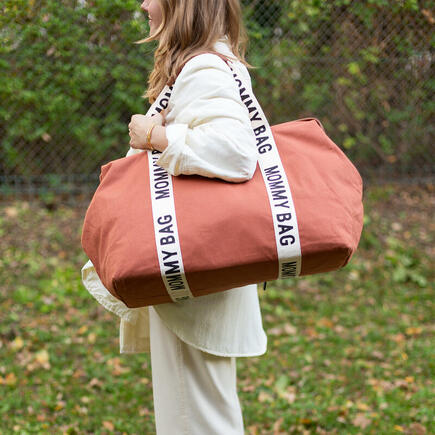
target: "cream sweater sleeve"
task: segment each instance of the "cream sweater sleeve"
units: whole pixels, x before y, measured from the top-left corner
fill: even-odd
[[[176,80],[170,100],[166,120],[166,133],[168,140],[168,146],[156,162],[172,175],[187,175],[196,174],[208,177],[214,177],[233,182],[242,182],[251,179],[256,169],[257,159],[255,136],[252,130],[248,111],[241,100],[237,85],[228,66],[218,56],[211,54],[202,54],[188,61]]]

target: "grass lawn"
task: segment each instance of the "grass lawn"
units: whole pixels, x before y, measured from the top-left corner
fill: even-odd
[[[365,226],[359,250],[346,268],[337,272],[270,283],[265,292],[259,287],[264,326],[269,338],[268,351],[264,356],[238,359],[239,396],[242,403],[247,434],[435,434],[434,347],[435,318],[434,307],[433,266],[434,251],[433,186],[420,187],[386,186],[367,189],[365,193]],[[80,270],[87,259],[80,246],[80,236],[85,209],[60,206],[51,211],[40,204],[19,201],[0,205],[0,434],[154,434],[154,425],[149,355],[119,355],[118,319],[99,305],[87,292],[81,283]]]

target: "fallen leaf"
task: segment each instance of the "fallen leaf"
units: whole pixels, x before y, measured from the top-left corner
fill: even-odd
[[[278,336],[283,335],[284,331],[285,330],[281,327],[274,327],[276,328],[272,328],[268,329],[268,335],[273,336]]]
[[[85,371],[83,369],[79,368],[77,369],[76,369],[72,375],[72,377],[76,379],[81,377],[85,377],[86,375]]]
[[[4,382],[6,385],[13,386],[17,383],[17,378],[15,374],[13,373],[8,373],[4,379]]]
[[[102,386],[102,382],[100,381],[96,378],[92,378],[88,385],[91,387],[100,387]]]
[[[405,390],[409,388],[409,383],[404,380],[400,379],[395,381],[394,382],[394,386],[398,388],[405,389]]]
[[[313,327],[308,327],[305,331],[306,335],[311,338],[316,338],[320,335],[319,334]]]
[[[13,218],[17,216],[18,215],[18,211],[16,207],[10,206],[5,208],[5,212],[7,216]]]
[[[339,325],[337,325],[334,327],[334,331],[338,333],[339,334],[341,334],[345,332],[346,330],[343,326]]]
[[[114,430],[114,424],[109,421],[104,421],[103,424],[104,428],[105,428],[112,431]]]
[[[284,332],[289,335],[296,335],[297,333],[297,328],[290,324],[286,324],[284,327]]]
[[[286,391],[279,395],[283,398],[290,404],[294,403],[296,399],[296,395],[294,392]]]
[[[121,365],[121,361],[119,357],[115,357],[108,360],[107,361],[107,365],[112,369],[111,371],[114,376],[118,376],[129,372],[132,370],[128,367],[124,367]]]
[[[258,401],[262,403],[267,402],[271,402],[273,401],[273,397],[268,393],[264,391],[261,391],[258,396]]]
[[[334,324],[330,319],[326,318],[321,318],[317,323],[317,325],[323,327],[327,328],[331,328],[335,325]]]
[[[46,364],[49,360],[49,356],[48,352],[44,349],[35,354],[35,360],[39,362],[41,365]]]
[[[78,404],[77,406],[76,404],[75,409],[79,414],[83,415],[87,415],[88,413],[88,409],[85,407],[80,407]]]
[[[44,132],[41,137],[45,142],[49,142],[52,138],[51,135],[46,132]],[[52,47],[46,52],[47,56],[49,56],[54,53],[55,49],[56,48]]]
[[[435,19],[432,14],[430,10],[428,9],[422,9],[422,14],[426,17],[430,24],[435,24]]]
[[[283,417],[280,417],[273,425],[273,434],[275,435],[279,435],[279,430],[284,420]]]
[[[78,334],[82,335],[83,334],[86,332],[87,332],[88,328],[88,326],[86,325],[81,326],[78,330]]]
[[[242,387],[242,391],[245,392],[250,392],[255,391],[256,387],[253,385],[249,385]]]
[[[378,351],[374,351],[370,354],[375,358],[380,360],[384,360],[385,359],[385,355],[382,352]]]
[[[356,405],[357,409],[361,411],[366,411],[370,410],[370,408],[367,404],[360,402],[359,401]]]
[[[56,412],[57,411],[61,410],[66,407],[66,402],[64,401],[58,401],[55,407]]]
[[[427,431],[425,427],[422,425],[418,423],[412,423],[409,428],[409,431],[410,435],[426,435]]]
[[[371,424],[371,420],[367,418],[364,414],[360,413],[356,415],[352,422],[354,426],[364,429]]]
[[[304,425],[309,425],[313,423],[313,420],[312,420],[308,418],[302,418],[298,420],[300,421],[299,422]]]
[[[393,222],[391,225],[392,229],[395,231],[401,231],[403,228],[401,223],[399,222]]]
[[[20,337],[16,337],[10,344],[10,348],[13,350],[17,350],[21,349],[24,345],[24,340]]]
[[[139,415],[143,417],[143,416],[150,415],[151,413],[151,412],[148,408],[144,407],[144,408],[139,409]]]
[[[420,335],[422,333],[423,329],[422,327],[411,327],[407,328],[406,331],[405,331],[407,335]]]
[[[29,362],[26,367],[28,371],[32,371],[38,368],[43,368],[47,370],[51,368],[51,366],[49,362],[49,356],[48,352],[44,349],[43,350],[36,352],[33,357],[33,361]]]

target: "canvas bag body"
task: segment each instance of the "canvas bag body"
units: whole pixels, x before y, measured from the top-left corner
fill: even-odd
[[[184,176],[172,177],[180,243],[186,278],[194,297],[254,283],[276,279],[278,275],[278,259],[271,212],[263,177],[258,168],[250,182],[237,184],[196,176]],[[271,128],[291,187],[298,221],[302,258],[301,276],[335,270],[347,264],[358,244],[361,232],[363,215],[362,198],[362,180],[357,170],[338,147],[332,142],[316,119],[295,120]],[[152,155],[146,152],[112,161],[101,167],[100,183],[92,199],[86,214],[82,234],[82,247],[91,260],[101,280],[110,293],[132,308],[171,302],[161,275],[156,247],[150,197],[151,193],[148,160]]]
[[[193,297],[254,283],[276,279],[279,273],[277,243],[269,200],[265,183],[274,183],[273,172],[264,179],[258,167],[253,177],[248,183],[237,184],[196,176],[171,177],[173,188],[176,219],[184,273]],[[271,130],[291,190],[297,218],[301,256],[300,275],[305,275],[335,270],[346,265],[357,247],[362,229],[363,214],[362,199],[362,180],[357,170],[340,149],[328,137],[317,119],[309,118],[273,126]],[[86,213],[82,235],[82,246],[93,264],[101,280],[110,293],[131,308],[170,302],[170,298],[162,277],[153,228],[160,224],[153,219],[151,207],[150,166],[148,159],[157,158],[149,152],[144,152],[115,160],[101,167],[100,183]],[[162,223],[160,238],[171,237],[171,225]],[[169,94],[162,91],[162,102]],[[254,95],[250,96],[260,109]],[[218,54],[231,68],[226,58]]]

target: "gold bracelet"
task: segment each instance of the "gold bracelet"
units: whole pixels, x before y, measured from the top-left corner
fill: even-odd
[[[148,129],[146,137],[146,145],[145,143],[146,149],[153,151],[154,149],[154,148],[151,143],[151,136],[153,128],[158,124],[154,124]]]

